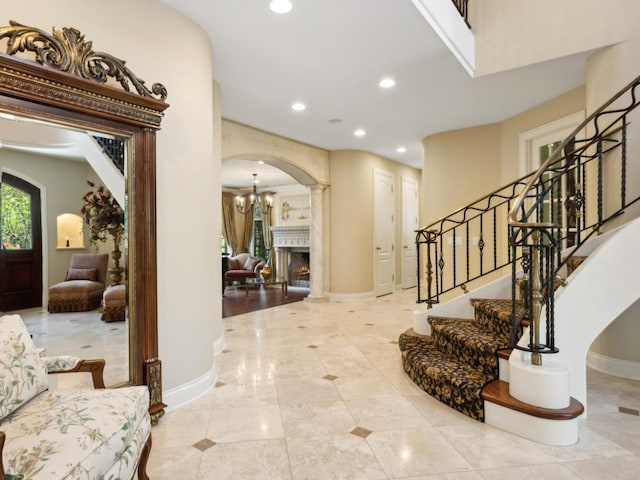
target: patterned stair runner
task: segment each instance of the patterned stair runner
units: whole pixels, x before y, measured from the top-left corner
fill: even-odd
[[[419,335],[410,330],[400,335],[399,344],[402,354],[403,368],[416,385],[435,398],[449,406],[479,421],[484,421],[484,413],[482,391],[485,385],[498,377],[498,363],[496,351],[509,346],[512,300],[474,299],[470,300],[475,310],[475,320],[439,317],[428,317],[431,328],[431,336]],[[518,304],[518,313],[522,310]]]

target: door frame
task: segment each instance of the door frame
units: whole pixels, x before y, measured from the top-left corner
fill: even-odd
[[[47,243],[48,236],[47,221],[47,198],[46,187],[36,180],[21,172],[16,171],[11,168],[4,166],[0,168],[0,183],[2,182],[2,178],[5,173],[21,180],[29,184],[39,191],[40,199],[40,270],[42,277],[40,280],[40,298],[42,306],[46,305],[49,299],[49,292],[45,285],[48,285],[49,269],[49,251]]]
[[[395,245],[396,241],[395,218],[396,210],[395,177],[395,173],[379,168],[373,168],[372,183],[372,187],[373,201],[371,206],[372,210],[372,223],[373,233],[372,237],[374,284],[373,286],[374,296],[378,297],[392,293],[395,289],[396,277]],[[390,179],[391,185],[391,193],[393,201],[391,208],[391,242],[390,255],[391,290],[381,293],[378,288],[379,283],[378,278],[379,269],[378,246],[379,242],[377,236],[379,219],[376,213],[376,191],[377,179],[380,174]]]
[[[534,151],[540,146],[546,143],[550,143],[550,139],[558,137],[562,140],[567,137],[570,133],[584,121],[586,111],[582,110],[575,113],[547,123],[519,134],[519,177],[527,175],[539,167],[534,161]]]
[[[48,304],[48,279],[48,235],[47,220],[48,216],[47,205],[47,193],[44,185],[21,172],[12,169],[7,167],[0,167],[0,179],[3,173],[9,174],[31,184],[39,190],[40,194],[40,224],[42,240],[41,245],[41,253],[42,291],[41,296],[43,308]]]
[[[412,177],[403,176],[401,179],[402,219],[402,230],[401,234],[402,238],[401,267],[401,286],[403,289],[414,288],[417,284],[417,250],[415,255],[413,265],[411,268],[411,275],[416,282],[411,285],[407,285],[407,272],[405,272],[405,255],[408,249],[415,247],[415,234],[413,241],[410,245],[407,245],[405,235],[407,226],[406,223],[407,197],[405,196],[406,192],[405,184],[410,185],[412,189],[415,188],[415,212],[416,216],[415,225],[415,230],[418,230],[419,220],[419,200],[420,196],[418,180]]]

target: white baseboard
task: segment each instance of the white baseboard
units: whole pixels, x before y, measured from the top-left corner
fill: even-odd
[[[595,370],[618,377],[634,380],[640,380],[640,363],[636,362],[619,359],[602,355],[592,351],[589,351],[587,357],[587,365]]]
[[[214,356],[215,356],[222,352],[224,349],[226,345],[226,344],[223,333],[219,338],[215,340],[214,345]]]
[[[350,294],[328,293],[326,295],[329,301],[338,302],[345,302],[366,300],[376,298],[374,291],[370,292],[358,293]]]
[[[213,363],[209,371],[200,377],[190,382],[168,390],[163,391],[163,402],[168,405],[166,409],[167,412],[177,409],[195,400],[209,391],[215,384],[217,379],[215,363]]]
[[[529,415],[495,404],[491,402],[485,401],[485,423],[505,431],[533,441],[547,445],[560,446],[567,446],[575,444],[579,440],[578,418],[567,420],[555,420],[545,419]]]

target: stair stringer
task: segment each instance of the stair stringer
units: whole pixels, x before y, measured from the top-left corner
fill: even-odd
[[[558,290],[555,301],[555,342],[560,351],[552,356],[554,363],[565,366],[569,373],[569,389],[570,395],[580,401],[585,409],[584,418],[587,414],[586,369],[587,354],[592,343],[603,330],[621,314],[640,298],[640,291],[637,287],[637,273],[640,269],[640,257],[635,250],[640,233],[640,218],[636,218],[609,235],[609,239],[601,244],[569,278],[566,286]],[[546,359],[543,355],[543,365]]]
[[[640,269],[640,256],[628,257],[640,235],[640,217],[608,234],[606,239],[600,238],[595,249],[591,248],[587,259],[568,279],[568,284],[557,291],[555,302],[555,341],[560,353],[543,356],[542,366],[533,366],[530,362],[530,353],[514,349],[507,362],[500,363],[501,370],[506,366],[509,370],[509,392],[515,399],[535,407],[560,409],[569,405],[572,397],[578,400],[584,408],[583,418],[587,416],[586,373],[587,353],[594,339],[614,320],[640,297],[633,274]],[[560,420],[553,420],[523,413],[485,400],[485,423],[544,444],[566,446],[578,442],[578,417]],[[524,346],[528,341],[528,329],[526,329],[519,343]]]

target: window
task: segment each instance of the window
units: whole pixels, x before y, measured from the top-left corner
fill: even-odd
[[[224,234],[221,234],[221,254],[224,255],[228,255],[230,254],[228,250],[228,245],[225,238]]]
[[[267,252],[264,241],[263,228],[262,221],[261,217],[254,220],[254,227],[253,244],[254,250],[253,255],[260,258],[267,259]]]
[[[33,248],[31,209],[31,196],[22,190],[6,183],[2,183],[0,189],[1,227],[0,238],[4,249],[11,250],[29,250]]]

